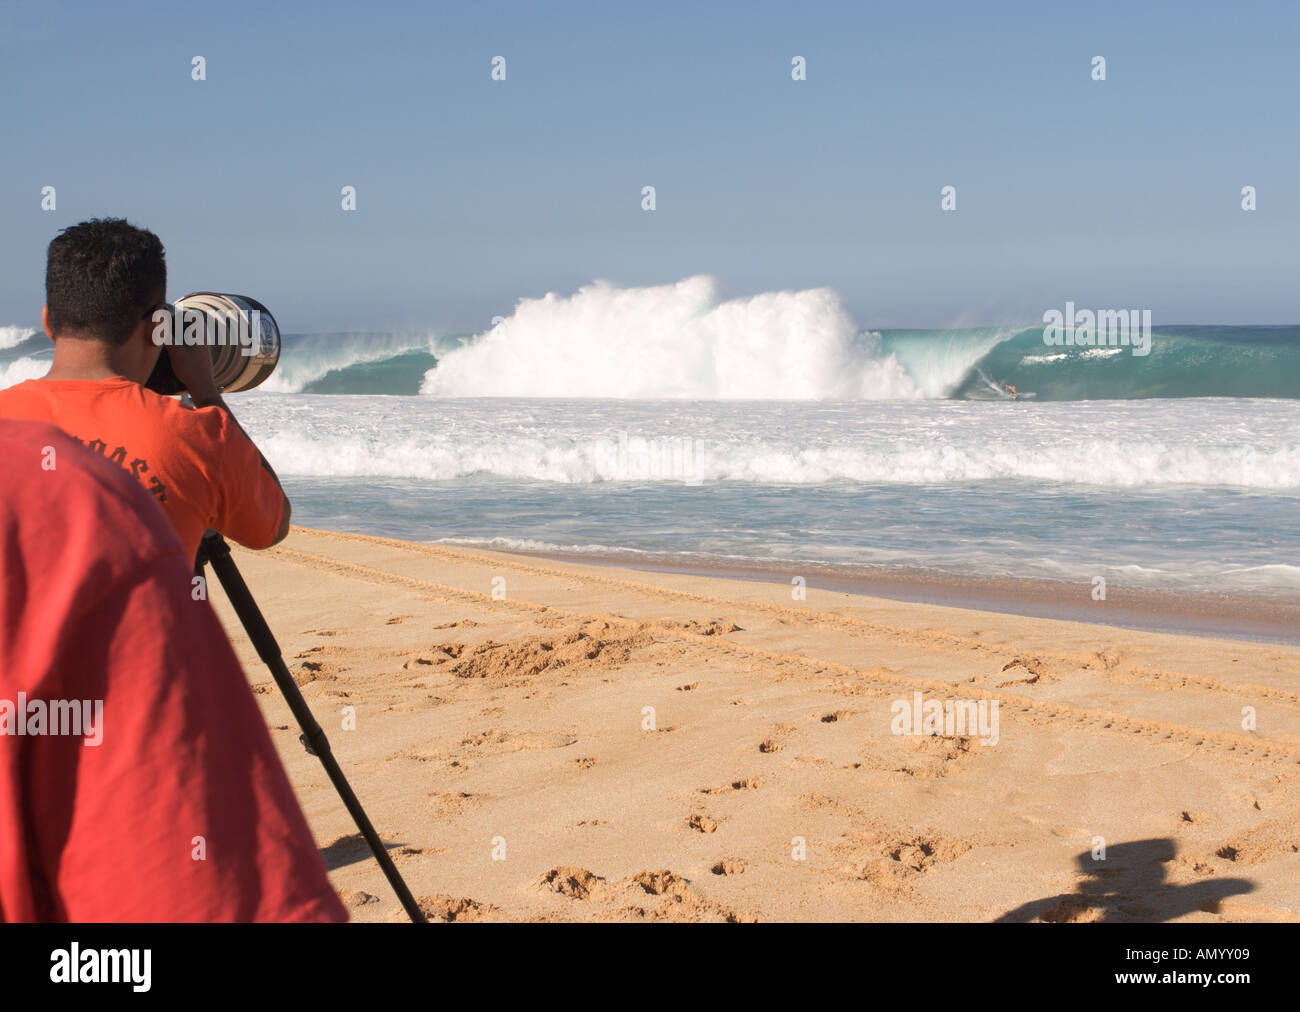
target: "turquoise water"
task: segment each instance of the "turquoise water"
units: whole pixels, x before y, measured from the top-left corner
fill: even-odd
[[[1138,356],[1123,348],[1045,346],[1042,325],[1030,327],[953,330],[882,330],[876,355],[892,355],[926,395],[959,399],[993,399],[1003,396],[1004,384],[1010,384],[1022,395],[1041,400],[1082,400],[1226,396],[1233,397],[1300,398],[1300,327],[1153,327],[1150,355]],[[344,366],[304,385],[303,392],[418,394],[423,376],[438,365],[435,352],[422,348],[379,361]],[[300,343],[309,346],[314,338],[304,336]]]
[[[809,295],[814,332],[786,333],[790,306],[774,315],[757,345],[746,342],[751,316],[648,330],[642,306],[610,351],[591,327],[580,337],[589,368],[575,370],[567,358],[571,321],[548,303],[545,318],[512,333],[443,337],[396,333],[288,335],[280,368],[264,388],[232,397],[232,407],[287,483],[299,523],[397,537],[607,556],[781,565],[898,566],[978,576],[1037,577],[1085,583],[1098,575],[1125,586],[1288,597],[1300,595],[1300,327],[1156,327],[1147,357],[1128,348],[1048,347],[1040,328],[854,332]],[[0,386],[48,369],[49,343],[9,328],[0,347]],[[557,397],[482,396],[501,387],[530,389],[534,381],[573,392]],[[444,369],[475,396],[434,396]],[[818,345],[819,368],[799,371],[802,344]],[[685,356],[688,336],[709,353]],[[752,400],[736,396],[752,389],[772,395]],[[631,388],[655,395],[624,399]],[[653,348],[630,347],[641,334]]]
[[[1047,346],[1041,324],[1023,327],[934,330],[884,330],[845,337],[843,368],[861,368],[867,380],[863,396],[885,399],[1002,399],[1008,383],[1023,397],[1044,401],[1203,397],[1300,398],[1300,326],[1154,326],[1150,354],[1138,357],[1129,348]],[[482,335],[435,336],[387,333],[286,334],[281,366],[268,386],[282,392],[416,396],[444,357],[482,341]],[[0,386],[42,373],[48,366],[51,345],[39,334],[0,349]],[[753,362],[715,360],[700,367],[717,371],[753,369]],[[668,375],[654,396],[676,398],[683,383]],[[621,375],[616,369],[602,395],[620,396]]]

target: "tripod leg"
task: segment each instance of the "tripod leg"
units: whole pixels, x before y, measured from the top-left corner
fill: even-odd
[[[347,781],[333,754],[324,732],[316,721],[284,662],[280,649],[232,558],[229,547],[219,533],[210,532],[204,537],[200,557],[200,567],[205,553],[243,626],[262,660],[266,664],[302,731],[301,739],[308,751],[319,759],[409,917],[415,923],[427,923],[425,916],[413,897]]]

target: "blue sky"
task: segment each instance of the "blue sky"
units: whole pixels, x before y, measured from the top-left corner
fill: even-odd
[[[44,247],[59,228],[91,216],[122,215],[159,233],[168,249],[173,296],[198,288],[246,292],[269,304],[286,331],[406,328],[480,331],[520,297],[570,291],[596,277],[636,286],[713,273],[728,295],[827,285],[839,291],[858,323],[868,327],[996,324],[1032,320],[1069,298],[1083,306],[1152,308],[1155,323],[1296,323],[1300,177],[1298,5],[1293,4],[969,3],[343,4],[80,4],[0,0],[0,323],[36,325],[42,294]],[[939,210],[941,186],[957,187],[957,212]],[[1242,186],[1257,187],[1259,210],[1240,210]],[[342,186],[357,187],[358,211],[340,210]],[[1092,56],[1107,57],[1107,81],[1090,80]],[[44,185],[57,186],[58,210],[40,210]],[[641,211],[642,186],[656,186],[658,210]],[[791,81],[792,56],[807,58],[807,81]],[[492,57],[506,57],[507,81],[490,80]],[[207,59],[207,81],[191,80],[192,56]]]

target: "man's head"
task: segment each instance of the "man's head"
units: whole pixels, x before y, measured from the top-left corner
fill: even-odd
[[[46,333],[57,341],[88,341],[107,346],[107,351],[120,366],[122,374],[141,382],[150,374],[161,349],[153,341],[153,310],[161,306],[166,292],[166,265],[163,244],[152,232],[134,227],[122,219],[93,219],[64,229],[48,246],[46,280],[46,304],[42,315]]]

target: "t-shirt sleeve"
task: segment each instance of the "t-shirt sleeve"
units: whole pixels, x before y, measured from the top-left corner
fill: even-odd
[[[226,412],[220,408],[210,407],[201,410],[218,412],[220,416],[218,435],[221,447],[221,467],[212,477],[216,492],[212,526],[227,537],[248,548],[259,549],[268,547],[275,541],[286,507],[286,498],[277,482],[262,464],[258,449]]]
[[[327,880],[324,865],[233,651],[208,602],[192,600],[190,576],[179,554],[154,560],[138,578],[117,587],[67,635],[87,650],[86,670],[105,671],[99,745],[47,738],[40,741],[76,764],[72,778],[40,784],[41,773],[67,776],[55,754],[31,768],[35,798],[68,798],[76,785],[70,812],[44,811],[43,829],[57,837],[45,840],[38,853],[58,856],[46,871],[69,921],[342,921],[348,916]]]

